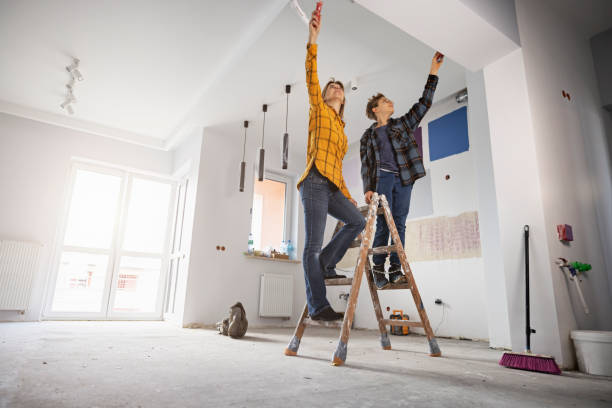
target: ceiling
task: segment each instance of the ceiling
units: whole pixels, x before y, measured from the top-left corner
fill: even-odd
[[[20,2],[0,0],[0,110],[47,122],[166,149],[176,145],[191,126],[240,128],[244,119],[252,120],[255,128],[260,129],[262,103],[269,103],[266,140],[274,144],[284,131],[284,84],[293,84],[289,113],[289,133],[296,136],[291,150],[304,149],[307,120],[307,100],[304,82],[304,63],[307,28],[285,0],[233,0],[215,1],[183,0],[179,1],[145,0],[89,2],[70,0]],[[369,122],[364,114],[367,98],[379,90],[395,101],[398,113],[408,110],[420,95],[428,72],[433,50],[350,0],[327,0],[324,5],[323,24],[319,40],[319,72],[322,83],[332,75],[346,83],[356,77],[361,85],[356,92],[347,93],[346,121],[349,139],[356,142]],[[69,76],[65,69],[73,56],[81,60],[80,68],[85,80],[76,84],[75,93],[78,101],[71,117],[60,108]],[[448,60],[440,71],[441,80],[435,99],[449,95],[465,87],[464,68]],[[315,0],[300,0],[303,9],[312,10]]]

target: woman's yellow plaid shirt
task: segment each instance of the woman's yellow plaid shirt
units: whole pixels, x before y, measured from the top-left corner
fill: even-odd
[[[320,173],[338,187],[347,198],[352,199],[344,180],[342,170],[342,162],[348,148],[347,138],[344,132],[345,123],[335,110],[324,102],[321,94],[321,90],[318,78],[316,57],[317,53],[317,44],[309,44],[307,48],[306,63],[306,82],[308,90],[310,106],[307,151],[307,166],[297,185],[298,189],[314,164]]]

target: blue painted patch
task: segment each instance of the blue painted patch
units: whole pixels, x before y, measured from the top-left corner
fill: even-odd
[[[448,114],[428,123],[429,141],[430,161],[436,160],[470,150],[469,149],[468,126],[467,121],[467,107],[464,106]]]

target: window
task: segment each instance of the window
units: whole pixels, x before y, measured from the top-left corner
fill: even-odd
[[[280,249],[282,241],[290,239],[287,226],[288,202],[287,198],[288,194],[287,187],[289,181],[281,176],[272,175],[260,182],[255,177],[252,211],[251,230],[253,241],[253,246],[255,250],[264,250],[267,248]]]
[[[75,162],[71,176],[71,191],[66,212],[62,240],[58,243],[55,280],[46,313],[46,317],[90,318],[103,319],[126,318],[160,318],[165,268],[168,256],[170,215],[174,207],[173,200],[175,185],[173,180],[134,173],[129,171],[89,164]]]

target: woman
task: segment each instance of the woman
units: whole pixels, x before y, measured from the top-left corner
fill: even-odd
[[[365,219],[356,207],[356,203],[351,197],[342,175],[342,161],[347,150],[347,140],[344,130],[343,114],[345,101],[343,83],[333,80],[329,81],[321,92],[318,79],[316,58],[317,52],[316,42],[320,29],[320,16],[313,12],[309,27],[309,40],[307,45],[306,68],[306,81],[308,89],[310,106],[309,119],[309,134],[307,150],[307,166],[298,184],[305,214],[305,244],[303,260],[308,308],[311,319],[328,321],[341,319],[344,315],[334,312],[326,298],[325,279],[342,277],[335,273],[334,267],[345,254],[350,244],[365,226]],[[321,249],[324,235],[327,213],[344,222],[344,226],[332,239],[325,248]]]

